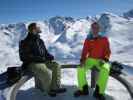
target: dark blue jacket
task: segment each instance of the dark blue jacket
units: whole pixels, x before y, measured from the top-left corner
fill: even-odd
[[[35,35],[30,33],[28,33],[28,35],[24,40],[20,41],[19,48],[19,50],[20,60],[24,62],[22,63],[28,64],[32,62],[44,62],[50,60],[50,61],[54,59],[54,57],[50,54],[48,52],[43,41],[40,37],[39,35]]]

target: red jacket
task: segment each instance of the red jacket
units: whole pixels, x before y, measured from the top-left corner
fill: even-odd
[[[99,37],[97,38],[91,39],[87,39],[85,40],[82,52],[81,60],[84,61],[87,59],[85,58],[92,57],[90,58],[104,59],[102,60],[106,59],[110,60],[109,59],[111,52],[108,39],[107,37]]]

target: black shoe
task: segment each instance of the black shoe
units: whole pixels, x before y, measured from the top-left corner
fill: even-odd
[[[78,90],[74,93],[74,97],[78,97],[82,95],[88,95],[89,93],[88,89],[88,85],[84,85],[83,87],[83,91],[79,90]]]
[[[89,89],[88,85],[84,85],[83,88],[83,95],[88,95],[89,93],[88,87]]]
[[[106,100],[105,96],[102,94],[98,94],[100,95],[94,95],[95,98],[99,100]]]
[[[96,85],[96,88],[94,92],[93,96],[99,100],[106,100],[105,96],[104,95],[99,93],[99,87],[100,86]]]
[[[56,97],[57,94],[55,93],[57,92],[51,91],[47,94],[51,97]]]
[[[74,97],[78,97],[82,95],[83,95],[83,91],[79,90],[78,90],[74,92]]]
[[[59,89],[51,90],[52,91],[56,93],[63,93],[67,91],[66,88],[57,88]]]
[[[99,100],[106,100],[106,99],[104,95],[100,95]]]

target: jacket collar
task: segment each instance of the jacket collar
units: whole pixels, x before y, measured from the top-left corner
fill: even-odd
[[[93,34],[88,34],[87,39],[89,40],[93,40],[98,39],[102,37],[103,36],[99,35],[96,37],[93,36]]]
[[[36,35],[32,33],[28,33],[27,39],[28,38],[37,39],[41,37],[39,36],[41,35],[37,34]]]

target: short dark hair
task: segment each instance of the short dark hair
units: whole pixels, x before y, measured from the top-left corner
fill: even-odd
[[[35,23],[30,23],[28,26],[28,31],[31,32],[32,32],[33,29],[36,28],[37,24]]]
[[[94,22],[90,25],[92,26],[94,25],[98,25],[99,27],[99,23],[98,22]]]

